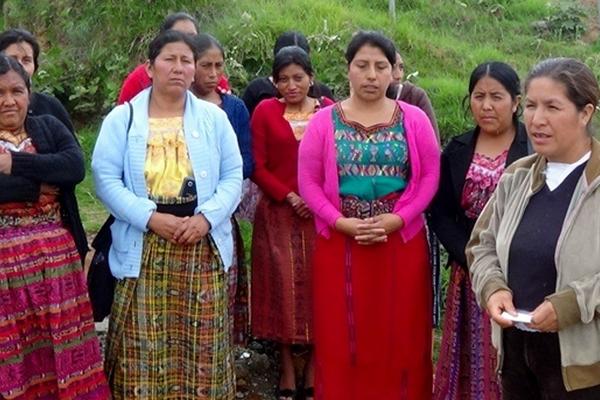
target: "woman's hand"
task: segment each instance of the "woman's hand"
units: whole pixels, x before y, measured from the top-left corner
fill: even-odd
[[[157,212],[153,212],[148,223],[148,228],[155,233],[166,240],[172,243],[178,243],[174,238],[175,232],[191,217],[186,217],[182,218],[169,214]]]
[[[528,326],[539,331],[544,332],[557,332],[559,328],[558,324],[558,320],[556,312],[551,302],[544,300],[532,313],[532,322]]]
[[[352,237],[360,244],[365,245],[370,245],[387,241],[387,234],[394,231],[394,226],[397,226],[398,220],[401,222],[401,218],[393,215],[394,214],[384,214],[376,217],[363,219],[342,217],[337,220],[335,224],[335,229],[340,232]],[[395,217],[394,218],[386,217],[386,215]]]
[[[363,223],[363,220],[356,218],[349,218],[341,217],[336,220],[335,225],[335,229],[339,232],[354,238],[359,233],[358,226],[359,224]]]
[[[4,153],[0,154],[0,173],[7,174],[5,175],[9,175],[11,174],[12,166],[12,157],[9,151],[8,153]]]
[[[294,192],[290,192],[286,197],[287,202],[291,205],[294,210],[300,217],[305,218],[309,218],[313,215],[310,210],[302,198]]]
[[[369,245],[377,243],[386,242],[387,240],[387,233],[385,227],[382,226],[380,222],[374,218],[367,218],[361,221],[357,226],[357,233],[354,237],[356,241],[360,244],[365,245]]]
[[[191,217],[188,217],[178,228],[173,235],[173,239],[176,243],[184,245],[190,245],[198,243],[203,237],[207,235],[210,229],[210,225],[205,216],[201,214],[198,214]]]
[[[385,213],[374,217],[363,220],[363,223],[358,226],[359,234],[354,238],[361,244],[368,245],[387,241],[387,236],[399,229],[401,229],[404,224],[402,218],[395,214],[389,213]]]
[[[507,290],[498,290],[489,297],[486,308],[488,315],[499,325],[503,328],[507,328],[513,326],[513,322],[502,317],[501,314],[505,311],[516,316],[516,312],[512,298],[512,293]]]
[[[390,213],[384,213],[386,214],[381,214],[372,218],[374,222],[377,227],[381,227],[385,229],[386,234],[390,234],[400,229],[404,226],[404,222],[401,217],[396,214]]]

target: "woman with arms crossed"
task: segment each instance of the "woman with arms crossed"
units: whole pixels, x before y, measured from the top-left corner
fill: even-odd
[[[109,389],[103,372],[100,345],[95,333],[82,264],[76,246],[70,222],[73,216],[81,225],[78,213],[64,199],[74,197],[74,186],[83,180],[85,172],[83,155],[71,132],[55,118],[45,115],[35,117],[28,115],[30,92],[30,78],[21,65],[13,57],[0,56],[0,399],[34,399],[84,400],[110,398]]]

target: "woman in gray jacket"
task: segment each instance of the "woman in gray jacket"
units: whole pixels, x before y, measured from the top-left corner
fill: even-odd
[[[504,399],[600,399],[600,251],[600,143],[591,136],[591,121],[600,97],[600,91],[595,76],[586,65],[575,59],[557,58],[543,61],[533,68],[524,84],[526,95],[524,117],[526,128],[536,154],[518,161],[506,170],[495,192],[477,221],[466,251],[474,290],[480,305],[485,308],[493,321],[493,341],[498,353]]]

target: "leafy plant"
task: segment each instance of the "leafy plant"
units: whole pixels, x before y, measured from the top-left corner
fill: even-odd
[[[551,14],[545,20],[545,26],[543,25],[540,33],[553,36],[560,40],[576,40],[581,38],[586,29],[585,24],[586,11],[582,6],[574,2],[563,2],[551,7]]]

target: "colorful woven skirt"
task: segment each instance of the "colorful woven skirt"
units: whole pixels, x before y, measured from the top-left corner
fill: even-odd
[[[84,400],[109,399],[110,395],[102,367],[102,360],[99,342],[95,332],[84,274],[72,236],[61,224],[59,203],[53,201],[45,203],[13,203],[0,206],[0,399],[73,399]]]
[[[501,390],[498,377],[495,371],[497,354],[491,343],[491,327],[489,317],[478,307],[470,280],[464,268],[454,263],[451,267],[451,274],[446,296],[446,303],[441,347],[434,380],[434,400],[501,400]]]
[[[298,216],[287,202],[276,202],[263,195],[257,206],[253,231],[252,249],[251,326],[253,336],[288,344],[306,344],[312,342],[312,303],[311,268],[315,234],[314,222],[312,218],[305,219]]]
[[[405,244],[399,233],[390,234],[386,243],[360,246],[355,240],[337,232],[332,232],[330,240],[319,235],[316,245],[314,271],[315,383],[316,398],[328,400],[426,400],[431,398],[432,372],[431,350],[432,326],[431,310],[432,304],[431,270],[428,261],[427,241],[424,230]]]
[[[233,361],[231,347],[228,308],[228,278],[217,250],[209,236],[194,245],[185,246],[173,244],[150,232],[145,237],[140,277],[120,280],[117,284],[109,328],[105,367],[115,399],[215,399],[224,400],[233,399],[235,395]]]

